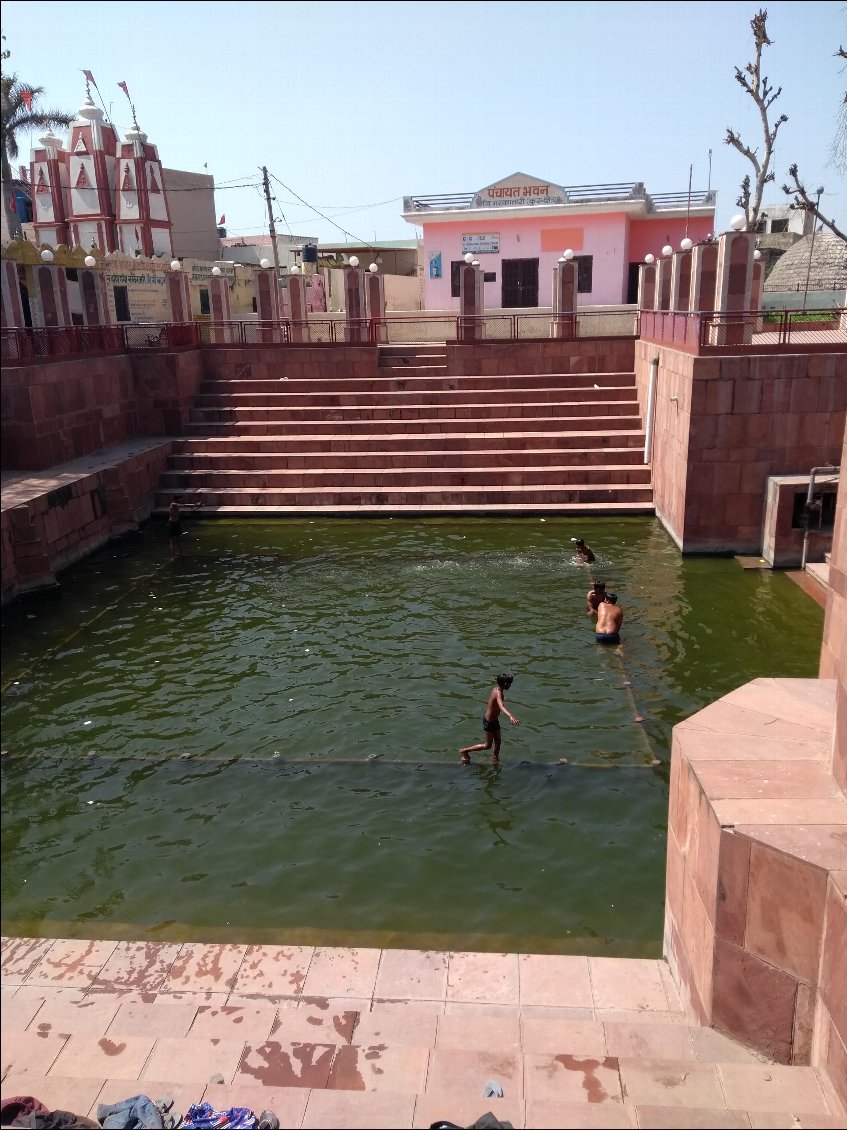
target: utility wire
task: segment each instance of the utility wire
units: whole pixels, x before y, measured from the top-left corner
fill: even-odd
[[[302,203],[335,227],[344,234],[368,250],[374,250],[373,245],[366,242],[336,223],[331,218],[300,196],[271,172],[270,176],[286,190]]]

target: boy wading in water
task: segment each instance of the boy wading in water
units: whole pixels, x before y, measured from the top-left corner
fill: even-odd
[[[497,678],[497,683],[491,691],[482,724],[486,737],[485,742],[460,749],[460,759],[462,764],[471,764],[470,752],[492,749],[492,763],[499,763],[499,755],[501,744],[500,714],[504,713],[513,725],[519,725],[519,719],[510,713],[504,702],[505,691],[509,689],[513,682],[513,676],[509,673],[501,673]]]

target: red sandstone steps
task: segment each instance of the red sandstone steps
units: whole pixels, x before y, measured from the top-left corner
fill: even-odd
[[[641,486],[614,482],[603,485],[576,484],[559,486],[553,484],[523,485],[505,485],[501,481],[488,487],[455,485],[443,490],[429,484],[387,485],[381,489],[374,483],[351,486],[334,484],[321,487],[300,487],[267,489],[227,487],[206,489],[199,482],[196,490],[159,490],[156,496],[156,507],[166,507],[176,492],[189,503],[197,497],[212,509],[221,506],[281,507],[285,506],[312,507],[334,506],[355,508],[370,507],[430,506],[441,507],[446,504],[456,504],[468,509],[499,507],[504,509],[517,505],[541,508],[563,505],[580,505],[585,511],[623,502],[638,502],[646,512],[652,510],[652,489],[649,484]]]
[[[506,416],[481,418],[447,417],[436,419],[430,417],[410,418],[402,422],[402,430],[408,434],[473,433],[478,441],[480,436],[499,437],[501,433],[535,431],[561,432],[566,422],[568,430],[581,430],[584,435],[595,432],[611,433],[641,429],[640,416],[634,411],[629,415],[562,416]],[[358,417],[340,420],[323,412],[320,419],[291,421],[290,428],[301,436],[325,434],[329,425],[335,435],[368,436],[378,435],[385,430],[396,431],[399,421],[393,417],[380,420]],[[281,429],[279,420],[256,420],[230,419],[225,422],[193,419],[187,424],[186,433],[190,436],[214,437],[219,436],[279,436]]]
[[[263,454],[278,454],[364,453],[377,451],[387,453],[442,452],[451,459],[462,453],[477,450],[471,445],[480,439],[478,431],[449,433],[437,431],[431,433],[381,432],[377,434],[352,435],[320,434],[281,434],[257,436],[205,436],[175,439],[173,448],[175,455],[204,453]],[[587,453],[617,452],[616,459],[625,450],[643,453],[644,432],[634,429],[594,431],[588,434],[582,431],[516,431],[495,436],[487,435],[485,451],[493,455],[513,451],[554,450],[560,452]],[[496,439],[496,448],[490,445]]]
[[[642,450],[638,447],[579,449],[538,448],[527,450],[498,450],[487,447],[483,449],[450,451],[427,448],[418,451],[374,449],[366,451],[303,451],[299,452],[207,450],[174,452],[169,461],[170,470],[177,472],[198,471],[275,471],[292,469],[313,470],[333,468],[350,470],[365,469],[377,466],[387,469],[412,468],[460,468],[485,466],[490,468],[551,467],[562,466],[572,470],[589,467],[644,467]]]
[[[417,389],[397,389],[362,392],[343,390],[328,392],[323,390],[295,391],[277,386],[273,392],[244,392],[240,390],[231,390],[224,392],[201,392],[195,397],[194,408],[200,410],[270,408],[286,407],[299,408],[417,407],[423,405],[439,409],[467,406],[469,396],[465,390],[451,389],[428,390],[424,395]],[[632,404],[636,402],[635,391],[621,388],[599,389],[538,389],[524,390],[531,403],[599,404],[607,402]]]
[[[370,492],[393,488],[428,488],[441,490],[470,487],[601,486],[613,482],[621,485],[650,488],[650,466],[624,467],[603,465],[589,468],[554,465],[527,467],[474,466],[470,467],[384,467],[373,465],[365,468],[291,468],[262,471],[229,469],[170,469],[160,477],[160,489],[179,492],[200,488],[214,492],[231,489],[262,491],[321,488],[360,488]]]
[[[196,510],[196,516],[211,518],[342,517],[370,518],[479,517],[530,517],[545,516],[574,517],[646,516],[655,514],[653,503],[619,501],[586,505],[582,503],[512,503],[470,504],[455,501],[434,503],[384,504],[368,502],[356,503],[299,503],[295,505],[252,504],[241,500],[224,503],[212,502],[207,495],[201,495],[206,505]],[[173,496],[157,495],[153,513],[162,517],[167,516],[167,504]]]
[[[452,420],[473,420],[483,424],[492,418],[515,418],[523,420],[541,417],[567,418],[572,417],[608,417],[620,412],[634,411],[636,406],[627,402],[564,403],[524,402],[513,404],[480,404],[464,403],[443,407],[427,404],[359,406],[345,404],[322,408],[313,406],[267,407],[241,407],[221,409],[193,408],[189,416],[192,423],[246,423],[266,421],[295,424],[299,422],[356,420],[360,422],[381,421],[416,421],[422,418]]]
[[[320,393],[337,392],[348,393],[391,391],[461,391],[472,392],[489,390],[495,385],[500,392],[548,388],[564,392],[578,389],[593,390],[615,387],[634,394],[635,386],[634,375],[625,373],[573,374],[520,374],[495,378],[482,376],[430,375],[417,376],[406,372],[399,376],[359,377],[323,379],[307,378],[289,378],[283,374],[269,378],[248,377],[235,379],[207,379],[199,389],[199,395],[223,393],[264,393],[297,392]]]

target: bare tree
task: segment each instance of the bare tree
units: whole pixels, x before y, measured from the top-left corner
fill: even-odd
[[[838,173],[847,173],[847,92],[845,92],[839,110],[835,134],[830,153],[830,163]],[[840,45],[834,56],[843,60],[847,60],[847,50]],[[842,72],[846,69],[842,67]]]
[[[790,207],[807,212],[813,217],[813,223],[819,222],[842,240],[847,242],[847,236],[837,228],[833,220],[826,219],[820,210],[820,193],[816,193],[817,200],[813,201],[799,178],[798,167],[796,163],[790,166],[788,171],[793,183],[781,186],[786,195],[793,196],[793,202]]]
[[[772,44],[767,33],[767,9],[760,9],[751,21],[755,47],[755,59],[743,69],[735,68],[735,79],[753,100],[759,112],[762,126],[764,148],[761,158],[757,148],[752,148],[745,144],[734,130],[728,128],[724,143],[736,148],[753,166],[756,179],[751,181],[750,175],[745,176],[741,184],[741,193],[736,203],[744,210],[747,231],[755,227],[761,209],[764,186],[775,179],[775,174],[769,170],[775,142],[779,129],[789,119],[783,114],[771,125],[769,117],[770,108],[782,92],[781,86],[775,89],[761,72],[763,48]]]

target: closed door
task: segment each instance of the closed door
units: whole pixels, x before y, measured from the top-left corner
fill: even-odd
[[[538,307],[538,274],[539,260],[535,258],[502,260],[502,291],[501,304],[503,308]]]

